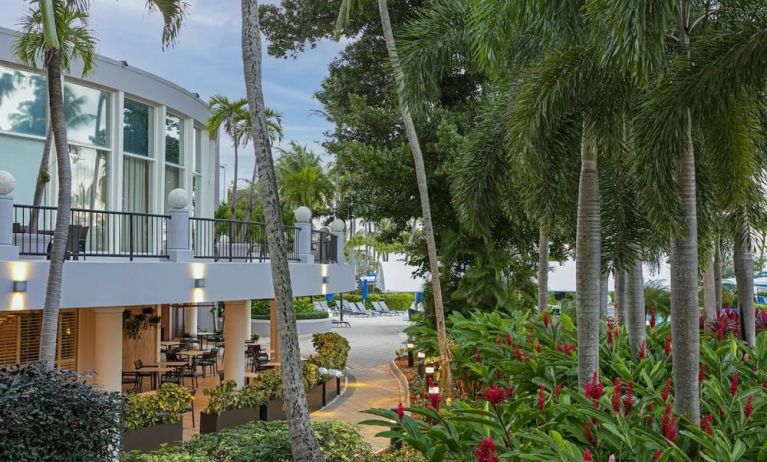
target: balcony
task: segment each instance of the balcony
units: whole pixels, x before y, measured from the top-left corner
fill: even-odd
[[[75,260],[94,258],[101,260],[114,259],[142,259],[169,260],[168,231],[173,218],[184,220],[177,214],[164,215],[130,212],[121,212],[72,208],[66,259]],[[233,220],[188,217],[187,222],[188,247],[194,259],[218,262],[264,262],[270,260],[265,223]],[[13,209],[13,245],[18,246],[21,257],[35,259],[48,258],[57,216],[56,207],[22,205],[14,204]],[[338,237],[328,232],[310,230],[313,263],[338,263],[337,246]],[[300,261],[299,244],[302,237],[298,226],[284,226],[289,260]]]

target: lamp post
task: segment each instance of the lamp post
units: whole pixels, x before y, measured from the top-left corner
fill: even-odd
[[[227,199],[227,195],[228,187],[226,181],[226,164],[221,164],[223,165],[219,165],[219,169],[223,170],[223,183],[222,181],[223,189],[223,200],[225,203]]]

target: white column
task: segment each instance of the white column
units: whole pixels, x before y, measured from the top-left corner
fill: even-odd
[[[94,366],[95,372],[93,384],[107,391],[121,391],[122,381],[122,344],[123,340],[122,325],[122,314],[123,308],[96,308],[94,312],[94,345],[92,345],[94,353]]]
[[[251,309],[251,301],[249,300],[247,301],[248,307],[248,313],[247,317],[248,317],[246,324],[247,328],[246,329],[246,339],[250,341],[252,334],[252,330]]]
[[[184,310],[184,331],[186,335],[191,336],[197,336],[198,318],[198,308],[195,306],[192,307],[186,307]]]
[[[226,380],[234,380],[239,388],[244,385],[244,374],[246,365],[245,360],[245,341],[247,338],[247,326],[250,320],[250,304],[249,300],[240,300],[238,301],[225,301],[224,316],[224,339],[225,343],[224,364],[224,372]]]
[[[0,260],[17,260],[19,257],[19,248],[13,245],[13,232],[14,212],[13,205],[14,203],[12,194],[15,188],[15,179],[9,172],[0,170]]]

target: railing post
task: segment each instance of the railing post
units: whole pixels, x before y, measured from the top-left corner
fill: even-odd
[[[193,253],[189,244],[189,212],[186,207],[190,198],[184,189],[178,188],[171,191],[168,196],[168,203],[171,209],[168,213],[170,217],[167,229],[167,241],[168,253],[170,261],[176,262],[191,261],[193,258]]]
[[[14,217],[13,198],[12,194],[15,189],[15,179],[9,172],[0,170],[0,260],[19,260],[19,248],[13,244],[13,223]]]
[[[314,256],[311,249],[312,233],[312,226],[311,221],[312,215],[311,210],[304,206],[300,206],[294,211],[295,225],[299,230],[298,237],[298,253],[299,261],[303,263],[314,263]]]
[[[129,214],[129,260],[131,261],[133,260],[134,246],[134,229],[133,214]]]
[[[343,220],[336,218],[330,225],[331,232],[336,236],[335,255],[336,263],[340,264],[344,264],[345,262],[344,245],[345,247],[345,224]]]
[[[229,222],[228,231],[228,251],[229,261],[231,262],[233,259],[233,246],[234,232],[233,230],[234,226],[234,222],[230,220]]]

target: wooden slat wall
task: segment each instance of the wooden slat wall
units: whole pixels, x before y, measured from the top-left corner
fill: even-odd
[[[0,314],[0,366],[6,366],[16,364],[33,362],[39,360],[39,346],[42,323],[42,312],[37,310]],[[57,344],[57,367],[75,370],[77,363],[77,310],[61,310],[59,316],[59,328]]]

